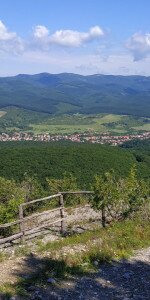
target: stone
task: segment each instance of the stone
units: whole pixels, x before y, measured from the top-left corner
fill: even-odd
[[[34,291],[35,290],[35,286],[29,286],[28,289],[28,291]]]
[[[99,263],[97,262],[99,261],[94,261],[94,265],[97,267]]]
[[[56,280],[52,278],[49,278],[47,281],[47,283],[54,284],[56,283]]]
[[[131,272],[127,272],[123,274],[123,276],[125,279],[129,279],[131,277],[132,273]]]

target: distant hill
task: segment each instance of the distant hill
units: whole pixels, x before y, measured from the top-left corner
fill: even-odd
[[[58,74],[40,73],[42,74],[30,75],[21,74],[11,77],[0,77],[0,109],[5,107],[14,106],[31,110],[55,114],[68,113],[103,113],[126,114],[150,117],[150,77],[138,76],[123,76],[101,75],[97,74],[95,75],[85,76],[67,73]]]

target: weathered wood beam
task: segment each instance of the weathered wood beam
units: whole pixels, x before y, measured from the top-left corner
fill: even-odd
[[[60,196],[60,193],[50,196],[39,199],[34,200],[27,202],[26,202],[20,205],[25,206],[26,206],[30,204],[33,204],[34,203],[43,201],[55,198]]]

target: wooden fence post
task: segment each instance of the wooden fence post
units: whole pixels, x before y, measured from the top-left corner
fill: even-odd
[[[65,214],[64,211],[64,201],[63,194],[61,194],[59,200],[60,205],[60,209],[61,223],[61,233],[64,234],[66,230]]]
[[[105,207],[103,204],[102,209],[102,227],[104,227],[105,229],[106,225],[106,216]]]
[[[23,207],[21,204],[19,207],[19,213],[20,227],[20,232],[22,233],[21,238],[21,242],[23,243],[25,239],[25,229],[24,224],[23,211]]]

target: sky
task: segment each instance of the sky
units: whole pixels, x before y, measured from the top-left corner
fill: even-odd
[[[10,76],[22,73],[31,74],[44,72],[55,73],[60,73],[64,72],[75,73],[86,75],[90,74],[137,75],[141,75],[150,76],[150,0],[0,0],[0,76]]]

